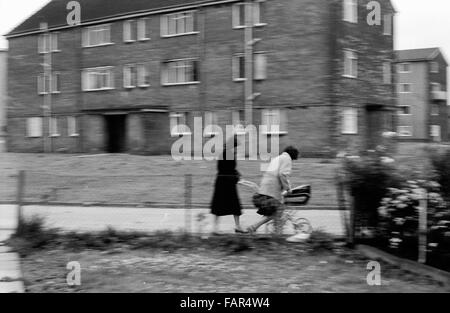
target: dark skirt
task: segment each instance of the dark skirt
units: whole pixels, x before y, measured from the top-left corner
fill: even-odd
[[[239,199],[236,185],[238,180],[236,176],[218,176],[215,183],[215,187],[212,201],[211,206],[211,212],[213,215],[220,216],[234,215],[239,216],[243,213],[241,211],[242,209],[241,204]]]

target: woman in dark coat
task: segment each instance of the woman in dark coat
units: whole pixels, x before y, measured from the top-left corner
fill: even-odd
[[[237,136],[233,136],[224,146],[222,155],[218,162],[218,172],[215,184],[214,194],[211,205],[211,212],[215,217],[213,233],[218,233],[219,220],[221,216],[233,215],[235,223],[235,231],[238,233],[243,233],[247,232],[241,228],[240,223],[241,210],[242,210],[236,186],[240,178],[240,174],[236,169],[237,164],[236,159],[236,148],[238,145]]]

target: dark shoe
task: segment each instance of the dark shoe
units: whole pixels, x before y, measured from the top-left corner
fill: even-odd
[[[245,234],[249,233],[247,230],[239,229],[240,228],[235,228],[235,233]]]

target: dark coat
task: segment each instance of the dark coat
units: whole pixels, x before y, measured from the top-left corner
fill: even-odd
[[[222,159],[218,161],[218,170],[213,197],[211,205],[211,213],[217,216],[235,215],[240,216],[242,210],[236,186],[240,178],[240,174],[236,169],[237,164],[236,157],[231,160],[227,160],[225,156],[226,152],[224,151]]]

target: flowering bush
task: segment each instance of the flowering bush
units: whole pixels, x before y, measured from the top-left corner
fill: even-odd
[[[435,179],[440,185],[441,183],[441,188],[442,194],[450,207],[450,149],[446,149],[448,150],[442,152],[436,151],[432,152],[430,157],[432,166],[433,166]]]
[[[437,249],[442,249],[446,242],[446,234],[450,235],[450,212],[447,208],[444,200],[440,194],[440,185],[432,181],[417,180],[419,181],[409,181],[401,188],[390,188],[386,197],[382,199],[378,212],[380,219],[378,231],[381,238],[385,239],[389,248],[397,250],[402,254],[415,254],[417,250],[419,227],[419,218],[420,200],[426,198],[428,202],[427,207],[427,230],[429,231],[428,242],[428,251],[433,252]]]

